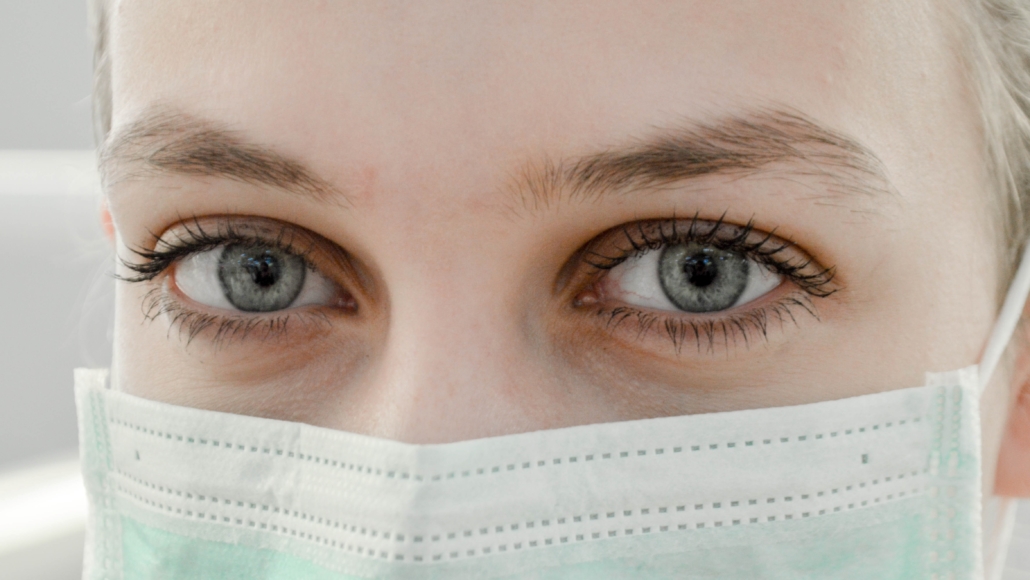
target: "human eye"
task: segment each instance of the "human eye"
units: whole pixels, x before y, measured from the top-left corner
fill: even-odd
[[[716,342],[727,344],[741,339],[746,345],[755,331],[766,337],[770,321],[796,321],[794,309],[816,316],[813,298],[824,298],[837,291],[833,267],[823,267],[791,241],[757,229],[751,221],[744,225],[727,224],[723,219],[708,221],[696,217],[686,220],[647,220],[622,225],[599,236],[584,249],[582,260],[596,272],[574,302],[581,308],[591,308],[603,317],[611,329],[634,325],[638,338],[656,332],[672,339],[678,349],[689,339],[710,350]]]
[[[330,304],[337,290],[332,283],[308,264],[303,257],[268,242],[253,241],[226,243],[209,250],[199,251],[181,260],[175,267],[174,278],[176,287],[187,297],[204,306],[240,312],[272,312],[303,306]]]
[[[647,250],[630,258],[610,270],[605,281],[606,295],[620,299],[631,305],[665,311],[680,311],[694,313],[715,313],[746,304],[768,293],[783,283],[783,277],[744,254],[709,244],[687,241],[654,250]]]
[[[161,281],[148,295],[144,308],[149,320],[166,313],[192,339],[205,330],[215,327],[217,339],[253,334],[255,330],[283,332],[289,319],[299,320],[304,310],[330,309],[353,313],[358,306],[354,297],[323,272],[326,264],[338,266],[344,260],[332,259],[333,250],[324,247],[330,243],[298,228],[267,220],[232,219],[195,220],[171,228],[157,239],[154,248],[133,250],[138,259],[124,263],[134,274],[125,280],[139,283]]]

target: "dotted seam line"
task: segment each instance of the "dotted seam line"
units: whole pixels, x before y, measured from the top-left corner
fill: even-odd
[[[281,514],[291,518],[318,525],[352,535],[357,534],[399,542],[406,542],[406,535],[338,521],[296,510],[283,509],[277,506],[192,493],[149,482],[119,470],[120,475],[139,485],[157,492],[190,500],[240,507],[271,514]],[[669,513],[706,510],[706,504],[700,503],[633,510],[620,510],[583,515],[558,517],[501,525],[482,527],[477,530],[465,530],[435,534],[428,537],[421,535],[413,535],[410,541],[414,543],[450,541],[469,537],[520,531],[520,527],[527,529],[557,525],[573,524],[619,517],[632,517],[636,511],[640,515],[654,517]],[[882,482],[878,478],[868,482],[862,482],[812,493],[799,494],[798,499],[802,501],[874,486]],[[711,502],[707,509],[730,509],[743,506],[760,505],[760,499]],[[920,475],[919,470],[911,473],[884,477],[882,484]],[[795,496],[785,496],[781,498],[766,498],[764,504],[787,503],[795,502]],[[821,509],[817,515],[825,515],[827,509]],[[808,517],[811,512],[802,512],[803,517]],[[758,523],[757,518],[752,518],[750,523]],[[889,494],[886,499],[893,499],[893,494]],[[904,497],[904,491],[898,497]],[[867,500],[860,503],[864,506]]]
[[[398,552],[389,552],[355,544],[341,542],[323,535],[318,535],[285,526],[232,517],[219,513],[186,511],[145,498],[119,486],[120,491],[153,508],[182,516],[241,527],[269,531],[281,535],[295,537],[341,551],[347,551],[369,558],[404,561],[407,556]],[[460,551],[438,552],[429,559],[421,555],[412,555],[411,560],[418,563],[429,563],[439,561],[445,558],[454,559],[491,554],[494,549],[499,552],[516,551],[523,549],[554,545],[556,540],[561,544],[569,543],[573,538],[577,542],[636,535],[637,528],[614,528],[604,531],[515,542]],[[777,521],[777,516],[768,516],[765,521],[752,517],[747,523],[740,519],[729,521],[697,522],[692,529],[690,524],[664,525],[655,530],[653,526],[643,526],[639,528],[640,534],[663,533],[693,529],[713,528],[766,523]],[[823,515],[867,506],[870,502],[877,503],[894,500],[894,493],[869,500],[837,506],[830,512],[824,508],[818,515]],[[782,514],[782,520],[804,519],[812,516],[811,512],[803,512],[798,519],[794,513]],[[909,492],[898,492],[898,500],[909,493],[915,495],[923,492],[926,488],[914,488]]]
[[[781,443],[796,443],[881,430],[881,424],[812,435],[744,440],[742,446],[735,442],[683,445],[631,451],[596,453],[532,461],[459,470],[429,476],[373,467],[290,450],[191,436],[151,429],[112,417],[110,422],[144,434],[176,442],[202,445],[306,461],[325,466],[393,479],[409,480],[417,482],[437,482],[480,475],[489,475],[549,466],[621,458],[664,455],[668,453],[677,454],[687,451],[696,452]],[[921,422],[923,416],[887,422],[882,425],[883,429]]]

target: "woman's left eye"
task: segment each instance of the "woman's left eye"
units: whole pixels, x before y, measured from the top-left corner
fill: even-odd
[[[629,258],[609,270],[600,284],[600,289],[606,298],[621,301],[631,305],[657,310],[697,313],[715,313],[746,304],[772,291],[783,282],[783,277],[741,253],[695,242],[686,242],[648,250]]]
[[[228,243],[212,249],[194,253],[176,263],[173,276],[175,284],[181,293],[197,303],[214,308],[244,312],[265,313],[303,306],[331,304],[339,292],[334,284],[307,264],[303,257],[271,245],[256,243]]]

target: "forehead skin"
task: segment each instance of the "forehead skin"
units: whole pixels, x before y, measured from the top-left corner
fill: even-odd
[[[481,184],[495,182],[519,159],[547,152],[573,152],[618,142],[654,124],[709,117],[740,106],[786,104],[875,146],[902,191],[932,191],[936,181],[948,183],[927,144],[957,141],[975,144],[966,125],[938,122],[940,113],[953,112],[955,120],[969,117],[938,10],[921,2],[572,2],[283,2],[122,3],[114,25],[114,128],[154,103],[188,104],[189,109],[244,128],[258,140],[301,155],[309,163],[345,183],[357,178],[337,168],[370,167],[421,179],[447,180],[450,196],[483,197]]]
[[[144,182],[110,188],[113,214],[123,239],[139,243],[188,214],[215,215],[245,209],[303,225],[342,245],[376,270],[391,296],[391,320],[414,322],[408,352],[413,358],[438,356],[421,376],[461,371],[478,380],[470,361],[517,352],[503,335],[475,329],[506,328],[527,292],[511,275],[547,255],[541,244],[566,257],[600,231],[631,220],[707,212],[744,222],[753,215],[837,269],[845,290],[818,307],[821,319],[775,349],[683,364],[701,380],[710,374],[742,384],[826,384],[822,398],[921,384],[924,373],[975,364],[993,320],[996,270],[975,112],[953,49],[957,41],[938,2],[898,1],[613,2],[604,1],[252,2],[121,2],[112,25],[113,136],[156,107],[179,110],[243,132],[250,141],[276,147],[346,194],[348,203],[330,207],[219,183],[208,192],[162,182],[172,196]],[[842,199],[795,175],[771,172],[762,179],[663,190],[643,197],[563,209],[537,223],[510,196],[511,182],[528,166],[622,146],[663,127],[701,122],[760,108],[789,109],[857,141],[878,156],[892,193]],[[118,327],[128,382],[152,380],[135,342],[139,304],[119,306],[130,323]],[[513,383],[536,371],[511,358]],[[500,430],[540,428],[513,420]],[[850,381],[853,385],[833,395],[834,384]],[[494,434],[489,430],[446,437]]]

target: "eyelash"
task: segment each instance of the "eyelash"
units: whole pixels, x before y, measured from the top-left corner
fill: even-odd
[[[307,257],[312,249],[298,250],[293,241],[296,237],[294,230],[286,226],[280,226],[278,234],[272,239],[247,233],[233,220],[218,221],[218,232],[213,234],[204,230],[199,219],[195,217],[182,226],[184,233],[176,235],[176,241],[170,242],[155,235],[155,249],[138,247],[129,250],[143,261],[136,263],[122,260],[121,264],[136,274],[132,276],[118,278],[127,282],[144,282],[152,280],[164,272],[176,262],[192,254],[214,249],[219,246],[235,243],[268,245],[301,257],[310,265]]]
[[[261,340],[275,339],[286,335],[288,326],[295,321],[306,324],[319,324],[324,328],[328,328],[330,322],[326,315],[317,311],[296,312],[268,315],[244,316],[206,313],[191,309],[172,297],[163,288],[153,288],[143,297],[143,312],[145,320],[151,321],[166,315],[170,320],[168,335],[177,329],[188,345],[202,332],[210,328],[215,328],[211,342],[217,347],[236,340],[243,340],[257,336]]]
[[[713,318],[701,318],[662,314],[629,306],[597,306],[593,312],[604,320],[605,329],[613,332],[628,321],[635,322],[638,339],[655,330],[668,337],[678,353],[692,336],[699,351],[712,352],[720,341],[727,348],[741,339],[749,347],[754,332],[767,339],[770,317],[782,324],[789,320],[797,325],[794,311],[799,308],[819,320],[812,298],[826,298],[840,289],[834,284],[835,268],[818,266],[812,258],[783,257],[784,253],[800,252],[792,241],[775,237],[775,228],[766,233],[757,233],[752,219],[743,226],[727,224],[724,215],[714,222],[701,219],[696,213],[685,227],[680,227],[684,220],[646,220],[621,225],[600,236],[585,249],[582,261],[595,271],[591,281],[596,284],[607,271],[638,255],[672,245],[694,242],[741,254],[782,276],[801,290],[758,308]],[[188,344],[202,332],[214,327],[213,343],[217,345],[258,335],[264,340],[286,335],[288,323],[295,320],[329,326],[327,314],[314,309],[259,315],[231,315],[206,313],[188,307],[162,287],[152,289],[145,294],[142,306],[145,319],[151,321],[163,316],[170,318],[169,334],[177,328]],[[231,219],[219,221],[215,232],[206,231],[197,217],[184,224],[173,242],[156,237],[155,248],[129,248],[140,260],[136,262],[120,261],[134,275],[117,277],[129,283],[149,282],[161,275],[183,258],[227,244],[246,243],[269,245],[302,257],[310,268],[309,249],[298,250],[295,243],[296,231],[282,224],[274,237],[254,235]],[[611,255],[591,249],[614,238],[622,241],[622,245],[611,243]]]
[[[206,313],[190,308],[171,295],[165,287],[150,289],[143,297],[142,308],[145,321],[151,321],[164,316],[170,318],[169,335],[177,328],[188,346],[201,332],[215,327],[214,335],[211,339],[216,346],[235,340],[243,340],[253,336],[260,336],[261,341],[284,336],[291,321],[328,326],[329,320],[326,314],[313,309],[302,311],[285,311],[263,315],[234,315]],[[266,245],[302,257],[308,267],[313,267],[308,257],[312,248],[300,250],[295,245],[296,232],[285,225],[280,226],[274,238],[249,234],[232,219],[218,222],[216,232],[212,233],[205,230],[198,218],[194,217],[182,226],[183,232],[176,234],[174,242],[155,236],[155,249],[138,247],[129,250],[139,258],[139,262],[120,261],[123,266],[135,274],[128,276],[115,276],[120,280],[131,283],[151,282],[170,268],[177,262],[193,254],[214,249],[223,245],[235,243]]]
[[[592,281],[596,285],[606,272],[634,257],[669,246],[693,242],[740,254],[768,268],[791,282],[801,290],[758,308],[713,318],[701,318],[662,314],[629,306],[597,306],[593,312],[604,321],[604,327],[612,333],[627,321],[635,322],[637,339],[656,330],[671,341],[678,353],[692,336],[699,351],[713,352],[720,341],[728,351],[731,341],[735,346],[739,338],[749,348],[753,331],[767,340],[770,317],[781,325],[788,320],[797,325],[794,310],[799,308],[819,321],[813,299],[829,297],[840,289],[834,282],[836,268],[818,266],[814,259],[807,256],[799,259],[782,256],[794,252],[802,253],[792,241],[776,238],[774,228],[767,233],[757,233],[752,219],[743,226],[725,224],[725,214],[714,222],[701,219],[696,213],[684,228],[679,227],[683,220],[648,220],[621,225],[600,238],[600,242],[614,238],[623,240],[624,246],[615,246],[611,255],[586,248],[583,261],[596,271]]]

